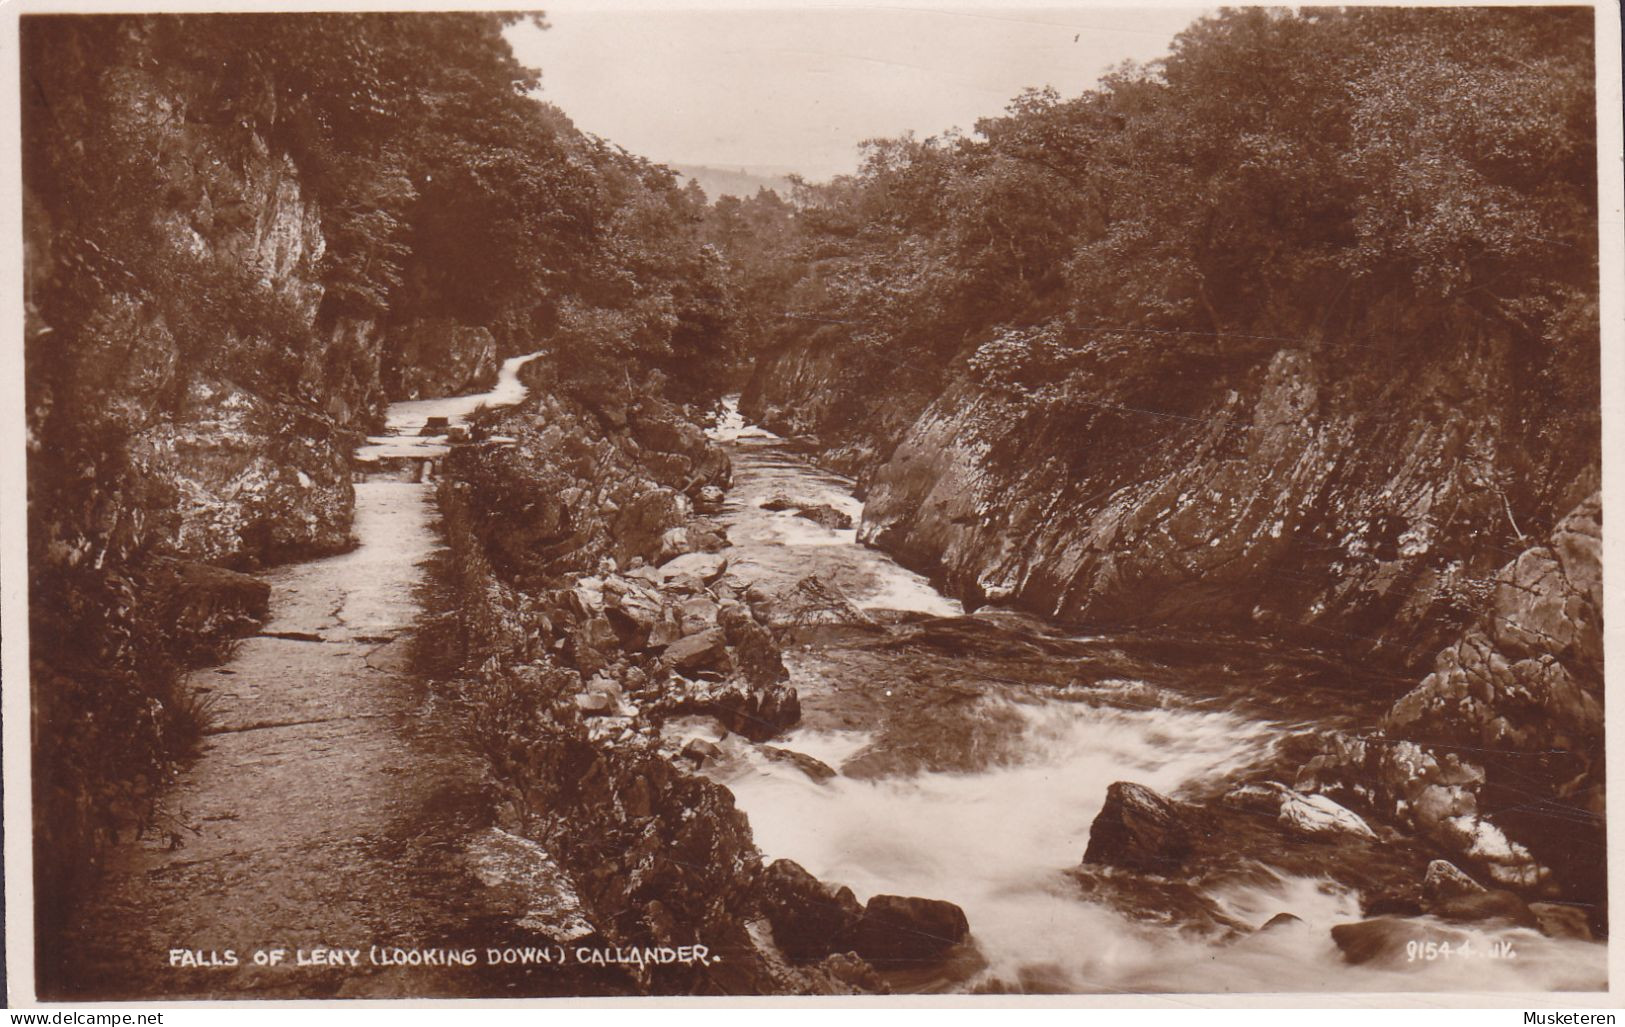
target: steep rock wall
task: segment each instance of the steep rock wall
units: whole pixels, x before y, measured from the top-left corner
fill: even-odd
[[[41,473],[50,473],[53,411],[95,410],[98,430],[127,461],[128,474],[101,498],[106,510],[82,523],[74,510],[40,511],[51,551],[69,562],[100,550],[121,527],[135,535],[116,544],[218,563],[246,564],[345,548],[353,502],[346,453],[383,405],[377,334],[369,321],[319,319],[324,241],[319,207],[305,195],[292,161],[254,134],[244,150],[236,133],[198,120],[175,85],[129,72],[117,83],[124,129],[151,147],[171,188],[153,213],[154,227],[176,269],[196,275],[181,281],[126,280],[110,274],[89,312],[55,310],[48,299],[54,277],[74,270],[58,263],[51,243],[56,220],[44,202],[31,203],[28,256],[30,291],[42,301],[30,310],[29,334],[35,345],[46,347],[58,317],[74,317],[80,345],[56,372],[31,374],[31,456]],[[250,319],[236,320],[234,307],[255,307],[278,330],[271,336]]]
[[[748,411],[773,427],[817,433],[818,448],[841,458],[862,448],[878,455],[861,469],[869,483],[859,539],[889,551],[969,604],[1003,604],[1093,626],[1208,628],[1279,638],[1359,661],[1396,699],[1386,719],[1351,737],[1303,739],[1304,787],[1331,793],[1390,822],[1405,824],[1502,886],[1582,904],[1601,931],[1604,898],[1600,509],[1596,442],[1579,418],[1562,424],[1528,417],[1533,376],[1513,341],[1482,331],[1449,358],[1429,347],[1383,348],[1403,318],[1375,311],[1363,346],[1272,346],[1249,365],[1204,372],[1195,388],[1176,360],[1131,361],[1063,409],[1025,392],[978,382],[963,368],[895,437],[875,432],[883,414],[817,420],[833,411],[891,405],[891,419],[914,408],[912,395],[892,400],[881,385],[797,405],[794,389],[842,386],[825,353],[777,354],[759,367]],[[799,369],[782,383],[773,374],[788,365]]]
[[[840,388],[838,376],[807,351],[765,360],[742,406],[772,429],[817,434],[820,451],[867,484],[860,539],[887,550],[967,602],[1015,605],[1067,620],[1107,624],[1206,626],[1277,633],[1307,644],[1364,655],[1396,668],[1419,668],[1484,607],[1498,566],[1596,487],[1596,471],[1579,446],[1542,460],[1507,411],[1518,403],[1517,361],[1506,341],[1485,336],[1461,360],[1400,362],[1379,373],[1310,347],[1278,347],[1249,366],[1204,383],[1204,398],[1178,406],[1158,395],[1189,387],[1177,379],[1158,384],[1159,367],[1135,369],[1064,411],[1044,407],[1025,394],[984,386],[961,373],[925,405],[913,390],[796,398],[800,389]]]
[[[872,375],[843,353],[806,346],[788,346],[764,355],[755,366],[740,399],[740,410],[754,421],[787,438],[815,436],[821,463],[858,480],[860,495],[876,467],[887,459],[893,446],[939,392],[934,379],[910,374],[911,368],[886,368]],[[883,394],[876,395],[877,383],[886,386]]]
[[[1490,600],[1478,617],[1436,655],[1431,672],[1392,705],[1382,723],[1365,735],[1306,738],[1298,785],[1326,791],[1428,838],[1499,885],[1571,903],[1600,934],[1607,932],[1606,832],[1600,494],[1592,494],[1570,511],[1546,538],[1518,554],[1496,573]]]

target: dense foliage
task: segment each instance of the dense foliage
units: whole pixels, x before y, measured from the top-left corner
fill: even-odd
[[[152,798],[197,737],[201,715],[176,682],[190,646],[155,616],[153,558],[176,547],[172,514],[179,502],[130,455],[131,435],[218,414],[207,398],[235,388],[239,407],[276,410],[275,423],[251,422],[246,430],[344,449],[343,432],[364,428],[382,401],[379,368],[413,323],[427,319],[489,329],[506,354],[545,348],[557,386],[596,398],[645,390],[649,368],[681,399],[714,397],[732,343],[730,293],[720,260],[699,238],[704,196],[679,188],[675,174],[574,128],[562,113],[534,97],[540,73],[517,64],[502,33],[521,16],[473,13],[337,14],[25,17],[21,22],[28,315],[27,368],[34,677],[43,853],[67,853],[153,822]],[[282,206],[297,203],[318,213],[319,240],[267,241]],[[72,890],[73,859],[45,866],[41,907]],[[307,264],[264,266],[265,254],[302,245]]]
[[[164,215],[202,200],[174,180],[163,150],[166,116],[235,140],[246,163],[260,147],[292,155],[303,189],[320,203],[325,244],[323,317],[358,316],[396,324],[431,315],[494,328],[506,346],[525,347],[549,338],[562,323],[585,348],[555,345],[561,363],[590,375],[593,359],[617,360],[629,353],[670,367],[693,385],[705,381],[708,350],[727,346],[728,313],[725,286],[697,234],[704,196],[678,188],[674,173],[576,130],[560,112],[531,96],[539,74],[515,63],[501,32],[511,16],[465,14],[30,18],[25,23],[30,102],[25,120],[27,184],[51,218],[56,264],[84,263],[81,275],[57,275],[51,285],[66,292],[132,288],[161,297],[174,278],[148,273],[142,262],[174,251]],[[150,75],[167,104],[155,119],[131,82]],[[241,330],[268,330],[284,319],[243,313]],[[51,302],[56,331],[71,305]]]
[[[767,353],[796,347],[834,351],[863,399],[969,378],[1018,396],[1047,424],[1071,415],[1081,429],[1104,408],[1192,415],[1283,346],[1306,346],[1340,370],[1463,359],[1482,337],[1510,339],[1523,370],[1514,404],[1529,448],[1595,462],[1597,445],[1597,241],[1590,11],[1579,9],[1255,9],[1227,10],[1194,23],[1156,64],[1122,67],[1080,97],[1030,90],[969,134],[869,141],[859,173],[797,192],[792,213],[770,194],[715,209],[710,231],[742,271],[740,293]]]

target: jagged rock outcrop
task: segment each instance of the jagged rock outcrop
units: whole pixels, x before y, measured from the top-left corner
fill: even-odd
[[[775,943],[792,960],[817,959],[841,950],[841,945],[851,945],[853,932],[864,915],[864,908],[849,888],[830,888],[792,860],[780,859],[768,866],[759,880],[762,907],[771,926]]]
[[[596,640],[599,663],[591,678],[553,656],[555,644],[594,621],[573,605],[574,590],[531,595],[500,580],[459,484],[448,477],[441,491],[449,540],[456,563],[457,611],[468,653],[479,664],[456,687],[470,717],[470,739],[484,754],[507,801],[499,812],[503,827],[539,845],[568,884],[593,935],[614,946],[706,945],[726,958],[715,965],[661,965],[632,968],[633,987],[648,994],[849,992],[863,968],[777,965],[759,953],[747,926],[757,911],[755,883],[762,867],[746,822],[727,790],[698,773],[723,750],[703,739],[661,740],[659,698],[684,681],[660,672],[657,660],[632,658],[612,630]]]
[[[1418,322],[1398,301],[1374,306],[1315,345],[1261,341],[1207,381],[1174,382],[1154,352],[1111,351],[1098,375],[1044,391],[1045,402],[955,373],[933,388],[904,373],[884,387],[839,371],[840,348],[792,347],[764,356],[741,405],[746,414],[785,434],[805,435],[819,457],[860,479],[868,492],[858,538],[886,550],[968,604],[1013,606],[1092,625],[1213,628],[1281,638],[1334,653],[1401,680],[1427,678],[1389,711],[1381,730],[1305,740],[1296,799],[1285,807],[1306,830],[1364,821],[1418,834],[1495,886],[1602,906],[1602,703],[1598,463],[1594,421],[1581,409],[1539,425],[1506,416],[1527,386],[1524,342],[1468,324],[1455,325],[1463,344],[1437,350],[1401,347]],[[1403,374],[1378,355],[1404,351]],[[1348,814],[1311,808],[1328,801]]]
[[[902,966],[915,967],[941,959],[948,951],[969,939],[969,924],[961,907],[943,900],[877,894],[866,904],[859,903],[849,888],[825,885],[793,861],[781,859],[768,866],[759,881],[763,909],[772,927],[774,941],[790,959],[806,961],[849,950],[880,967]]]
[[[881,383],[874,380],[859,385],[840,359],[811,346],[794,346],[762,355],[740,398],[740,410],[751,420],[787,438],[817,441],[820,462],[863,483],[936,394],[935,383],[918,382],[903,368],[889,368],[884,376],[885,402],[869,402],[865,390]]]
[[[849,515],[826,504],[818,504],[799,509],[796,515],[812,521],[823,527],[833,530],[850,530],[854,525],[852,519]]]
[[[756,750],[768,760],[793,766],[813,781],[820,783],[828,782],[838,776],[838,772],[823,762],[807,754],[795,751],[767,745],[759,745]]]
[[[174,249],[216,267],[234,267],[256,276],[260,302],[278,304],[297,343],[275,342],[225,329],[206,356],[189,351],[190,341],[171,322],[190,313],[136,292],[107,291],[86,315],[103,348],[96,359],[63,375],[30,377],[37,417],[31,427],[31,458],[41,464],[53,430],[44,419],[53,408],[96,410],[106,432],[116,432],[129,477],[108,490],[101,518],[87,522],[66,509],[42,519],[48,552],[70,563],[126,525],[140,524],[126,545],[208,562],[248,564],[346,548],[353,502],[348,455],[366,421],[383,406],[374,331],[368,322],[317,323],[324,242],[318,208],[304,195],[290,160],[263,148],[244,164],[209,159],[226,143],[188,120],[184,106],[157,91],[132,97],[132,106],[162,152],[172,154],[179,197],[198,197],[196,204],[169,208],[157,216]],[[30,273],[43,291],[53,273],[47,246],[30,250]],[[51,309],[41,309],[30,325],[33,335],[50,330]],[[268,344],[288,347],[278,354],[264,353]]]
[[[1496,574],[1488,607],[1457,641],[1441,650],[1432,673],[1391,706],[1380,736],[1330,738],[1304,767],[1299,783],[1344,794],[1430,838],[1499,885],[1534,894],[1555,893],[1602,908],[1606,889],[1604,868],[1603,689],[1601,633],[1601,497],[1592,494],[1558,522],[1547,541],[1519,553]]]
[[[1289,830],[1304,837],[1334,840],[1345,834],[1372,840],[1377,835],[1362,818],[1323,795],[1302,793],[1273,781],[1240,786],[1223,796],[1224,802],[1235,807],[1272,815]]]
[[[1116,782],[1109,786],[1104,804],[1091,825],[1084,861],[1155,873],[1167,873],[1178,869],[1193,849],[1191,834],[1186,822],[1189,816],[1179,805],[1147,787],[1131,782]]]
[[[713,522],[693,516],[692,493],[730,483],[728,457],[685,419],[679,410],[652,397],[639,401],[631,410],[591,408],[544,391],[519,412],[506,413],[495,424],[478,427],[481,436],[495,434],[515,441],[498,445],[478,444],[458,448],[447,460],[446,475],[464,484],[497,573],[521,588],[553,585],[566,574],[597,572],[601,560],[626,572],[645,566],[661,566],[687,554],[722,548],[727,542]],[[679,563],[668,577],[690,567]],[[668,451],[654,448],[657,444],[679,447]],[[630,424],[642,425],[641,440]],[[696,565],[694,573],[711,573]]]
[[[1478,335],[1468,357],[1410,360],[1404,375],[1385,374],[1371,360],[1411,331],[1412,315],[1394,306],[1372,309],[1357,326],[1359,362],[1349,363],[1326,346],[1278,347],[1250,354],[1219,378],[1173,387],[1157,354],[1122,358],[1068,405],[982,385],[961,373],[926,391],[907,374],[883,384],[841,373],[839,353],[803,346],[765,355],[740,405],[746,415],[785,435],[811,434],[818,458],[859,478],[867,493],[859,540],[879,546],[971,606],[992,602],[1088,623],[1205,626],[1276,634],[1395,666],[1420,667],[1483,608],[1489,583],[1522,533],[1543,533],[1596,486],[1596,439],[1527,431],[1502,417],[1521,385],[1519,348],[1509,339]]]
[[[348,451],[382,408],[377,331],[369,316],[324,307],[329,244],[321,205],[293,156],[266,128],[276,121],[275,91],[269,68],[235,68],[225,104],[220,65],[162,58],[173,24],[156,17],[34,19],[28,25],[32,91],[24,106],[27,160],[24,203],[26,415],[29,505],[30,631],[35,664],[38,893],[43,906],[76,894],[106,841],[143,820],[157,788],[194,743],[204,714],[175,678],[178,667],[219,656],[264,610],[257,588],[219,571],[348,548],[354,499]]]
[[[644,549],[702,522],[680,504],[652,523],[618,516],[641,498],[727,483],[727,463],[701,433],[684,430],[676,412],[649,400],[609,417],[543,393],[490,428],[516,440],[509,446],[461,446],[446,462],[439,493],[454,557],[468,679],[455,685],[471,716],[471,732],[508,797],[504,827],[543,846],[568,880],[595,932],[613,945],[705,943],[728,953],[726,962],[704,969],[657,967],[638,973],[637,988],[652,993],[832,993],[885,990],[865,961],[915,965],[937,959],[969,936],[964,912],[952,904],[924,898],[875,897],[865,909],[847,889],[825,885],[784,860],[765,868],[728,790],[704,775],[799,722],[801,709],[773,633],[728,579],[726,558],[699,550],[671,557]],[[809,757],[762,746],[766,758],[788,760],[816,779],[835,772]],[[697,715],[711,718],[717,739],[692,735],[691,720],[667,734],[668,722]],[[775,944],[759,944],[752,925],[765,917]],[[703,475],[680,489],[675,477]]]
[[[1445,648],[1436,659],[1434,671],[1390,709],[1386,726],[1389,733],[1418,739],[1524,751],[1556,747],[1570,754],[1588,781],[1576,781],[1575,794],[1583,807],[1594,798],[1601,816],[1601,789],[1583,790],[1584,783],[1600,783],[1592,765],[1603,731],[1601,494],[1593,494],[1558,523],[1548,543],[1526,549],[1496,575],[1488,609],[1461,640]]]
[[[1233,882],[1242,888],[1255,879],[1262,861],[1278,873],[1338,881],[1357,896],[1367,917],[1416,917],[1428,912],[1452,920],[1498,919],[1520,924],[1533,924],[1522,898],[1506,890],[1479,892],[1463,901],[1445,897],[1457,885],[1429,862],[1436,850],[1431,840],[1408,837],[1391,821],[1363,817],[1323,794],[1290,788],[1274,781],[1255,779],[1221,792],[1176,800],[1134,782],[1113,783],[1093,824],[1083,861],[1069,873],[1091,900],[1114,906],[1131,918],[1186,926],[1238,937],[1253,933],[1257,922],[1245,923],[1212,897]]]
[[[187,661],[202,664],[224,657],[232,641],[254,632],[267,616],[271,587],[259,578],[200,563],[174,560],[157,560],[148,569],[148,582],[158,619],[168,626],[178,651]]]

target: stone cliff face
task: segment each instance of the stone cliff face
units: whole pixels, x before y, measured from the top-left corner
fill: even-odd
[[[789,347],[761,358],[741,395],[740,410],[752,419],[786,437],[816,436],[819,446],[819,461],[858,480],[861,489],[897,443],[938,393],[931,383],[911,381],[905,368],[893,368],[878,380],[854,370],[837,356],[807,347]],[[885,393],[877,396],[876,386],[884,382]]]
[[[82,451],[123,466],[98,478],[92,510],[38,508],[36,526],[51,561],[70,566],[142,551],[242,567],[346,548],[353,502],[347,453],[380,418],[388,400],[465,391],[493,376],[498,358],[490,330],[429,319],[386,326],[329,296],[333,255],[328,220],[308,175],[276,139],[276,130],[300,112],[279,110],[273,70],[170,63],[156,56],[164,30],[157,20],[132,19],[95,49],[70,34],[47,37],[61,92],[45,96],[34,137],[67,168],[161,184],[157,191],[123,197],[119,185],[74,186],[36,172],[24,185],[30,459],[35,477],[48,486],[57,460]],[[87,222],[79,203],[86,188],[117,199],[117,210]]]
[[[1339,366],[1313,349],[1283,348],[1215,388],[1208,403],[1167,413],[1150,400],[1123,402],[1105,393],[1087,416],[1052,414],[1023,397],[961,380],[939,393],[894,437],[876,428],[911,414],[913,395],[869,397],[890,412],[818,421],[840,402],[816,395],[796,413],[788,397],[816,376],[802,369],[781,385],[777,373],[810,362],[804,353],[764,363],[744,407],[771,428],[816,433],[823,451],[868,485],[860,538],[887,550],[970,604],[1000,603],[1094,624],[1208,626],[1278,633],[1315,646],[1366,654],[1391,667],[1419,667],[1483,608],[1498,566],[1522,547],[1521,536],[1546,529],[1596,486],[1595,467],[1574,451],[1537,464],[1504,410],[1517,394],[1508,347],[1486,338],[1472,360],[1401,368],[1385,378]]]
[[[493,383],[501,361],[496,340],[488,327],[460,325],[447,318],[434,318],[416,321],[390,332],[390,345],[384,373],[384,381],[391,399],[413,399],[470,392]]]
[[[65,374],[33,382],[32,457],[47,460],[52,410],[98,410],[102,432],[121,438],[129,473],[104,500],[102,524],[52,520],[51,550],[70,562],[98,545],[97,532],[139,519],[142,538],[129,545],[216,563],[251,564],[304,552],[334,551],[347,545],[352,501],[347,455],[358,434],[383,407],[376,331],[367,320],[318,321],[323,292],[319,271],[325,247],[318,206],[305,196],[291,161],[255,136],[246,155],[229,147],[222,133],[191,121],[185,104],[153,82],[132,77],[123,83],[129,127],[164,155],[163,171],[174,186],[154,219],[179,259],[199,268],[200,282],[111,282],[79,330],[96,344]],[[238,299],[221,286],[229,280],[285,322],[286,338],[274,339],[235,330],[228,312],[208,309]],[[29,224],[28,276],[37,294],[63,269],[53,263],[50,214],[38,203]],[[174,321],[197,316],[213,334],[205,351],[197,353]],[[45,345],[58,310],[30,308],[29,336]]]
[[[1604,710],[1601,627],[1601,496],[1592,494],[1559,522],[1548,538],[1517,555],[1496,573],[1488,603],[1475,621],[1437,654],[1431,673],[1392,705],[1382,723],[1366,734],[1301,738],[1303,763],[1297,785],[1335,796],[1416,833],[1498,886],[1570,903],[1600,933],[1606,933]]]
[[[37,845],[41,918],[60,917],[109,841],[150,826],[162,784],[189,755],[207,721],[207,709],[178,682],[185,667],[218,658],[266,614],[263,585],[231,571],[349,548],[354,504],[350,451],[380,418],[392,385],[382,373],[388,340],[374,317],[331,299],[332,237],[315,181],[276,134],[298,115],[279,108],[273,69],[174,59],[173,23],[158,19],[24,19],[31,88],[24,112],[25,361]],[[489,361],[489,333],[452,332],[436,352],[454,386],[478,376],[479,361]]]
[[[1437,654],[1432,672],[1390,709],[1384,733],[1461,756],[1463,761],[1483,769],[1478,782],[1442,795],[1406,795],[1418,786],[1407,774],[1396,790],[1426,831],[1472,850],[1475,838],[1462,843],[1463,816],[1486,815],[1527,844],[1534,858],[1579,897],[1589,900],[1599,931],[1606,906],[1604,690],[1602,630],[1602,515],[1600,493],[1592,494],[1561,520],[1546,540],[1520,553],[1497,572],[1489,604],[1461,637]]]

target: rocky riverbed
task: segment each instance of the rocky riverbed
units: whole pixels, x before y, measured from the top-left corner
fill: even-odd
[[[264,574],[269,620],[223,666],[197,671],[190,682],[215,710],[208,748],[161,804],[165,821],[117,857],[62,970],[106,998],[164,994],[302,996],[1281,990],[1588,989],[1603,986],[1605,947],[1570,867],[1545,864],[1478,805],[1486,773],[1455,753],[1372,730],[1411,724],[1451,683],[1452,662],[1415,689],[1315,652],[1201,633],[1086,633],[996,605],[968,614],[924,579],[856,540],[864,510],[850,483],[728,410],[704,433],[689,412],[652,399],[621,408],[526,392],[515,358],[490,394],[397,404],[388,432],[359,451],[355,550]],[[192,965],[270,948],[374,952],[387,957],[364,968]],[[502,951],[621,954],[558,965],[487,960]],[[406,952],[467,952],[475,963],[406,962]]]
[[[1344,739],[1405,753],[1371,729],[1415,682],[1371,672],[1320,653],[1202,633],[1081,633],[1018,612],[986,606],[970,617],[923,579],[854,539],[862,508],[845,479],[813,467],[791,445],[728,414],[710,434],[729,456],[728,467],[658,404],[605,412],[550,399],[487,428],[517,445],[462,449],[447,494],[466,576],[465,645],[487,662],[463,689],[488,711],[518,694],[529,711],[520,722],[493,720],[487,733],[530,739],[529,747],[493,746],[492,763],[509,787],[506,819],[549,851],[566,876],[585,875],[584,914],[618,943],[720,939],[735,961],[727,987],[754,990],[1279,990],[1284,979],[1309,989],[1591,988],[1605,979],[1590,908],[1488,818],[1461,806],[1458,843],[1375,798],[1396,769],[1353,794],[1324,783]],[[1422,782],[1445,782],[1465,805],[1483,782],[1472,762],[1412,744]],[[721,986],[713,972],[648,978],[651,990],[693,991]],[[889,921],[930,942],[911,948],[878,941],[864,925]],[[1481,954],[1444,966],[1413,956],[1430,941]],[[700,825],[706,823],[703,861],[672,863]],[[495,493],[511,497],[500,510],[479,500]]]

